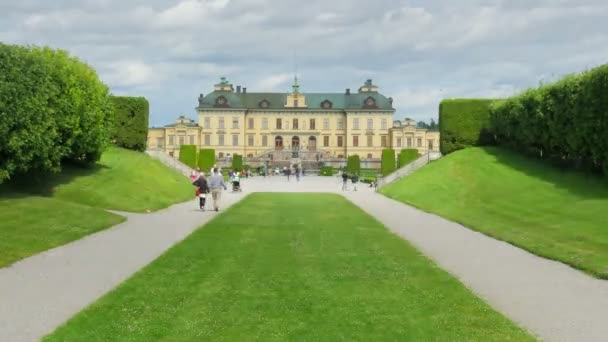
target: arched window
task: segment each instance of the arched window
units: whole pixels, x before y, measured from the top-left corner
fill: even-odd
[[[259,107],[262,108],[268,108],[270,104],[268,100],[265,99],[263,100],[259,103]]]
[[[215,102],[215,106],[218,107],[226,107],[228,106],[228,102],[226,98],[224,96],[220,96],[216,98]]]
[[[372,97],[370,96],[364,100],[363,107],[366,108],[376,108],[376,100]]]
[[[219,154],[218,152],[218,159],[220,159],[224,158],[224,153],[220,152]]]
[[[321,104],[321,108],[326,109],[331,109],[333,106],[332,102],[331,102],[328,100],[324,100]]]
[[[300,142],[300,140],[298,136],[294,136],[292,139],[292,148],[299,148]]]
[[[275,136],[275,149],[282,149],[283,147],[283,138],[281,136],[277,136],[276,138]]]

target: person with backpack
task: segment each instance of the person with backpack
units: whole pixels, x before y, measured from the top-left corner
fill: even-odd
[[[206,179],[205,178],[203,173],[200,173],[198,178],[192,183],[196,188],[196,194],[199,199],[199,207],[203,212],[205,209],[206,197],[209,192],[209,187]]]

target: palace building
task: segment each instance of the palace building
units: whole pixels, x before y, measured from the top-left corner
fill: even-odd
[[[181,145],[196,145],[198,149],[213,148],[219,160],[238,154],[250,159],[253,163],[283,160],[294,158],[313,161],[338,160],[357,154],[363,160],[379,160],[383,149],[392,148],[398,151],[404,148],[416,148],[421,155],[429,151],[439,151],[439,133],[418,128],[413,120],[393,121],[394,112],[393,99],[380,93],[377,86],[369,79],[354,93],[347,89],[341,93],[301,93],[296,77],[290,93],[255,93],[239,86],[235,88],[224,78],[214,86],[214,91],[205,96],[201,93],[196,109],[198,116],[198,123],[182,116],[173,124],[158,128],[149,128],[148,149],[161,149],[176,157]]]

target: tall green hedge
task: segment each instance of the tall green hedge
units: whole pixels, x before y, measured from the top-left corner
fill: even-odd
[[[484,145],[490,143],[493,139],[489,129],[490,105],[497,100],[492,99],[446,99],[441,102],[439,108],[440,149],[443,154],[448,154],[457,150],[472,146]]]
[[[491,127],[499,144],[512,147],[523,153],[530,154],[568,166],[601,171],[608,175],[608,63],[589,71],[567,77],[553,84],[543,86],[537,89],[530,89],[517,96],[499,102],[491,106]]]
[[[194,145],[181,145],[180,147],[179,160],[183,163],[191,167],[191,168],[195,168],[197,165],[197,155],[196,146]]]
[[[347,158],[346,172],[350,174],[359,174],[361,169],[360,158],[358,155],[352,155]]]
[[[100,81],[94,69],[64,51],[49,48],[12,46],[0,43],[0,183],[14,176],[32,171],[47,172],[58,172],[63,161],[75,162],[81,164],[90,164],[96,162],[109,142],[112,124],[112,109],[107,86]]]
[[[148,132],[149,112],[149,102],[143,97],[134,97],[112,96],[112,100],[114,107],[115,114],[114,121],[114,137],[116,145],[124,148],[141,151],[145,151]]]
[[[200,151],[199,149],[198,159],[197,163],[200,168],[205,171],[210,170],[215,164],[215,150],[213,149],[201,149]]]
[[[398,168],[405,166],[410,163],[417,159],[418,159],[418,155],[419,153],[417,149],[402,149],[400,153],[399,152],[398,163]]]
[[[382,175],[386,176],[387,175],[391,173],[395,170],[395,150],[393,149],[383,149],[382,152],[381,165],[381,169]]]
[[[232,169],[236,171],[241,171],[243,168],[243,156],[238,154],[234,154],[233,156],[232,163]]]

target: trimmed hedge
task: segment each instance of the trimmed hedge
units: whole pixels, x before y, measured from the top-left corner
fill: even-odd
[[[144,151],[146,148],[146,144],[148,132],[149,110],[149,102],[143,97],[135,97],[111,96],[114,107],[114,139],[117,146],[139,151]]]
[[[347,162],[346,169],[347,173],[352,174],[359,174],[361,169],[360,158],[358,155],[352,155],[348,157]]]
[[[215,158],[215,150],[213,149],[200,149],[198,154],[198,158],[197,163],[201,170],[209,170],[214,166],[216,161]]]
[[[196,146],[194,145],[181,145],[180,147],[179,160],[186,165],[190,166],[191,168],[195,168],[197,165],[197,155]]]
[[[393,149],[383,149],[382,151],[381,168],[381,173],[385,176],[391,173],[395,170],[395,150]]]
[[[320,169],[320,176],[333,176],[336,172],[334,168],[330,166],[321,166]]]
[[[565,166],[600,171],[608,176],[608,63],[586,72],[569,76],[553,84],[542,86],[537,89],[530,89],[519,95],[497,103],[491,106],[491,127],[500,145],[511,147],[521,152],[555,162]]]
[[[97,161],[108,144],[111,133],[112,121],[112,105],[110,101],[108,87],[100,81],[94,69],[62,50],[56,50],[46,47],[25,47],[0,44],[0,183],[14,176],[21,175],[31,172],[60,172],[62,162],[66,161],[81,164],[91,164]]]
[[[398,160],[398,168],[405,166],[410,163],[417,159],[418,159],[419,153],[417,149],[402,149],[399,155]]]
[[[234,154],[233,156],[232,163],[232,169],[236,171],[241,171],[243,168],[243,156],[238,154]]]
[[[440,148],[442,154],[447,154],[467,147],[484,145],[489,144],[494,140],[489,130],[490,105],[498,100],[492,99],[446,99],[441,102],[439,108]]]

